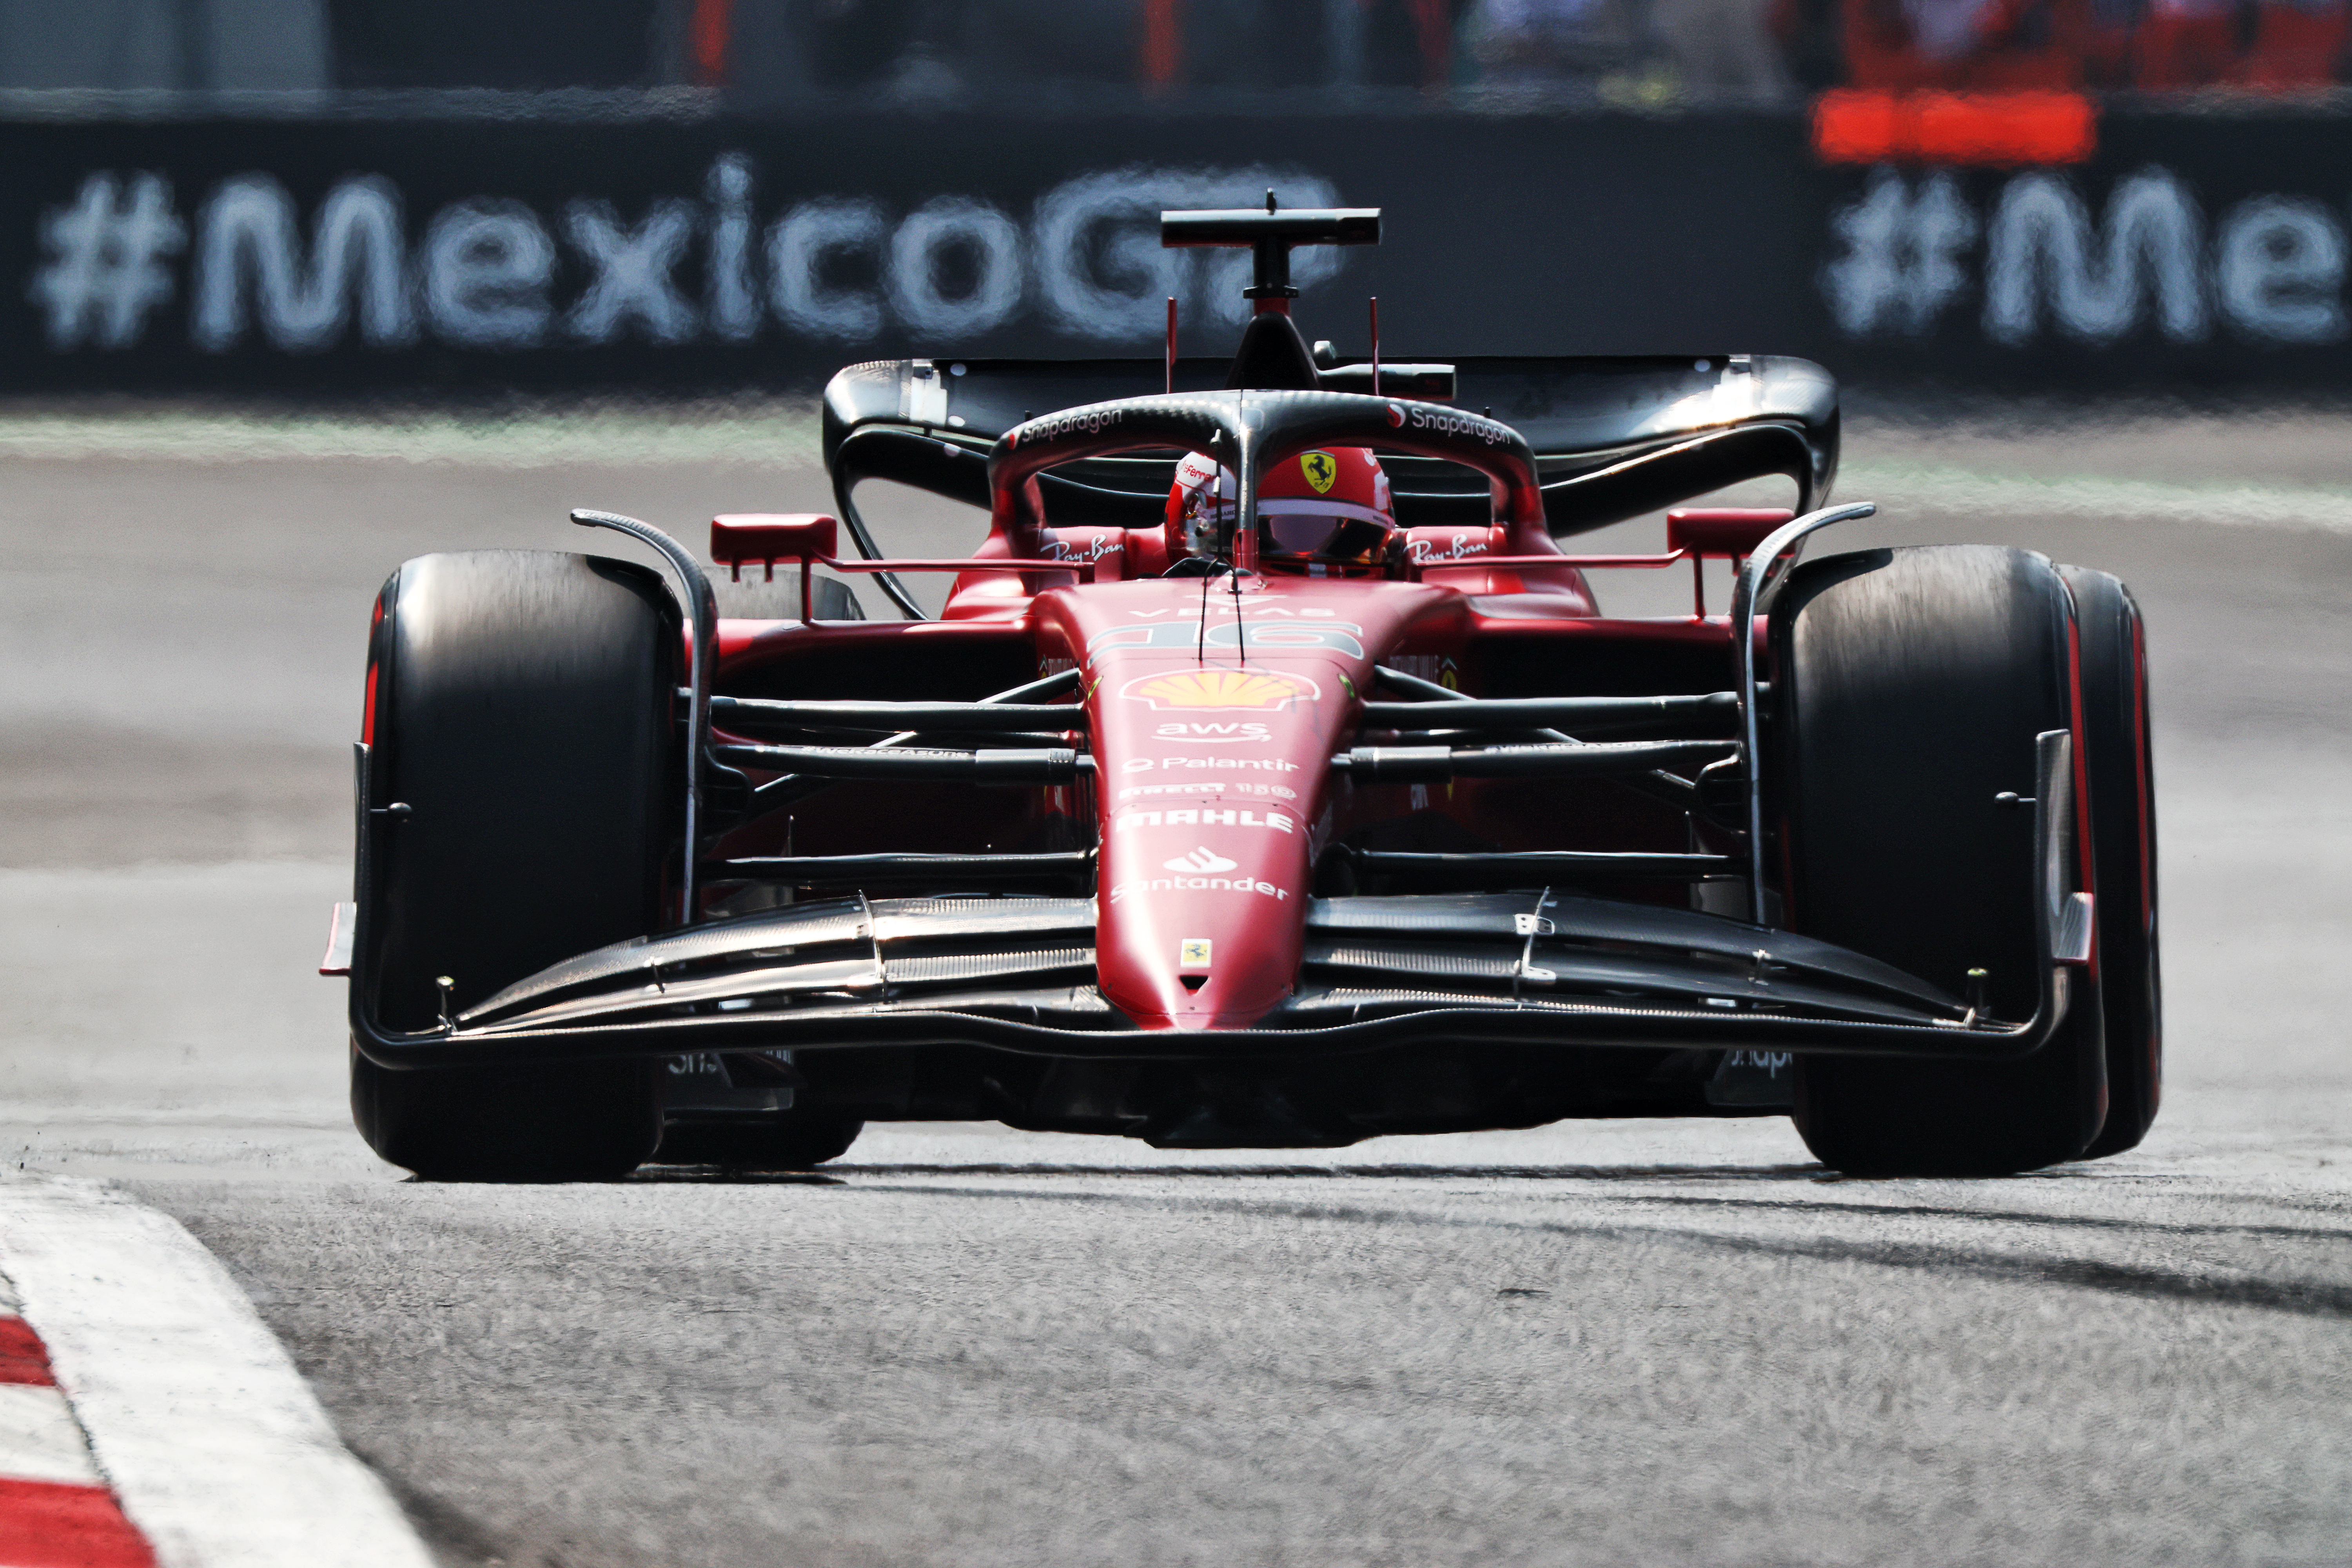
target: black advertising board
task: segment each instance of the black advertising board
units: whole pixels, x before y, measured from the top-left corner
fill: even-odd
[[[2100,119],[2097,152],[2084,163],[2063,168],[1828,170],[1817,174],[1813,276],[1790,280],[1791,309],[1812,310],[1806,335],[1844,374],[1890,383],[1931,376],[1958,384],[2152,392],[2352,386],[2352,342],[2346,313],[2347,224],[2352,221],[2352,117],[2249,110],[2234,113],[2107,112]]]
[[[1798,114],[1026,117],[879,113],[814,118],[363,119],[1,122],[0,389],[430,393],[473,388],[725,390],[814,386],[839,363],[903,354],[1090,357],[1157,352],[1168,294],[1180,299],[1187,354],[1227,348],[1243,309],[1241,253],[1160,251],[1152,226],[1161,206],[1256,205],[1379,205],[1388,213],[1381,247],[1299,253],[1301,325],[1353,354],[1367,347],[1366,296],[1379,295],[1386,355],[1796,353],[1853,378],[2093,389],[2336,385],[2351,380],[2344,302],[2352,119],[2109,112],[2089,162],[2054,170],[1822,167]]]

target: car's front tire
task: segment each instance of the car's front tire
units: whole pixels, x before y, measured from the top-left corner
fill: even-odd
[[[2075,731],[2072,613],[2064,584],[2046,559],[2019,550],[1960,546],[1864,552],[1800,566],[1774,614],[1781,803],[1793,929],[1876,956],[1962,996],[1971,967],[1988,970],[1993,1016],[2019,1021],[2032,1015],[2038,995],[2032,811],[2000,800],[2034,795],[2036,735],[2053,729]],[[2026,1059],[1994,1063],[1803,1055],[1796,1070],[1796,1124],[1823,1163],[1854,1174],[1963,1175],[2015,1173],[2081,1156],[2100,1131],[2105,1110],[2105,1058],[2097,988],[2077,982],[2057,1036]]]
[[[404,817],[376,818],[362,979],[371,1013],[383,1026],[410,1031],[431,1027],[441,1013],[438,976],[451,978],[450,1007],[459,1012],[553,962],[655,929],[677,792],[673,713],[682,642],[676,605],[656,574],[625,563],[550,552],[483,552],[427,556],[404,563],[385,586],[371,647],[370,800],[407,805]],[[655,1062],[640,1059],[571,1061],[540,1066],[385,1069],[353,1050],[351,1099],[356,1126],[381,1158],[435,1180],[603,1179],[625,1173],[653,1153],[662,1125]]]
[[[2161,1093],[2162,1042],[2153,764],[2149,739],[2145,635],[2137,605],[2122,582],[2107,573],[2061,566],[2075,605],[2082,654],[2083,731],[2099,898],[2100,988],[2105,1016],[2109,1099],[2105,1125],[2086,1153],[2095,1158],[2123,1152],[2139,1144],[2156,1118]]]

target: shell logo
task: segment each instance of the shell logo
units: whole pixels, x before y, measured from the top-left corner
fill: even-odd
[[[1303,677],[1285,673],[1212,669],[1195,669],[1141,677],[1127,684],[1121,695],[1147,702],[1154,710],[1266,710],[1284,708],[1297,700],[1316,700],[1322,695],[1318,684]]]

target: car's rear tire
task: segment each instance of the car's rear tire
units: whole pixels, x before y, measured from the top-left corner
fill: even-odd
[[[655,929],[677,792],[672,715],[682,642],[676,605],[656,574],[625,563],[556,552],[487,552],[427,556],[404,563],[385,586],[371,653],[371,801],[406,804],[409,814],[374,833],[365,975],[373,1016],[390,1028],[421,1030],[439,1016],[438,975],[452,977],[451,1008],[458,1012],[555,961]],[[351,1100],[357,1127],[380,1157],[435,1180],[603,1179],[625,1173],[652,1153],[662,1130],[655,1061],[594,1060],[520,1068],[383,1068],[353,1050]]]
[[[1864,552],[1799,567],[1774,615],[1780,805],[1785,827],[1792,927],[1889,962],[1961,996],[1971,967],[1988,970],[1993,1016],[2021,1020],[2033,1014],[2039,989],[2034,910],[2033,811],[1997,805],[1998,795],[2034,795],[2038,733],[2074,729],[2069,597],[2047,560],[2018,550],[1965,546]],[[2028,1058],[2003,1064],[1802,1055],[1796,1069],[1796,1122],[1810,1149],[1826,1164],[1853,1174],[1980,1175],[2027,1171],[2080,1156],[2099,1131],[2105,1108],[2105,1063],[2097,992],[2079,984],[2057,1036]]]
[[[2117,1153],[2138,1145],[2156,1119],[2161,1096],[2162,1042],[2153,767],[2148,728],[2148,689],[2143,626],[2137,604],[2119,579],[2102,572],[2063,566],[2058,569],[2074,595],[2081,649],[2084,739],[2097,883],[2101,996],[2105,1018],[2109,1105],[2104,1127],[2086,1152],[2090,1158]]]
[[[819,1110],[788,1110],[777,1119],[751,1123],[676,1123],[666,1129],[656,1158],[663,1163],[709,1165],[749,1171],[803,1171],[845,1154],[863,1131],[863,1120]]]

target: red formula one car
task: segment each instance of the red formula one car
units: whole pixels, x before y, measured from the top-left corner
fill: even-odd
[[[984,1119],[1191,1148],[1338,1146],[1379,1134],[1522,1127],[1570,1117],[1790,1114],[1820,1159],[1852,1173],[2006,1173],[2132,1147],[2156,1112],[2159,1057],[2152,816],[2141,620],[2119,581],[1998,548],[1863,549],[1793,563],[1810,535],[1873,509],[1826,507],[1839,430],[1833,383],[1806,362],[1748,356],[1339,364],[1292,323],[1289,247],[1376,238],[1376,211],[1265,211],[1166,215],[1168,243],[1254,247],[1255,308],[1233,362],[867,363],[827,387],[824,442],[840,516],[739,516],[713,523],[714,558],[797,593],[767,619],[721,618],[702,565],[658,530],[605,512],[573,516],[651,545],[684,588],[626,561],[549,552],[435,554],[402,565],[377,603],[358,766],[358,882],[326,967],[351,974],[354,1117],[379,1154],[430,1176],[611,1175],[648,1159],[767,1168],[831,1158],[871,1119]],[[987,509],[986,542],[967,561],[882,559],[852,493],[877,477]],[[1612,619],[1597,604],[1591,573],[1713,558],[1738,563],[1725,613]],[[1767,474],[1795,482],[1795,511],[1673,511],[1658,556],[1575,556],[1556,542]],[[822,568],[870,575],[907,618],[874,623]],[[943,614],[923,616],[902,578],[951,571]]]

